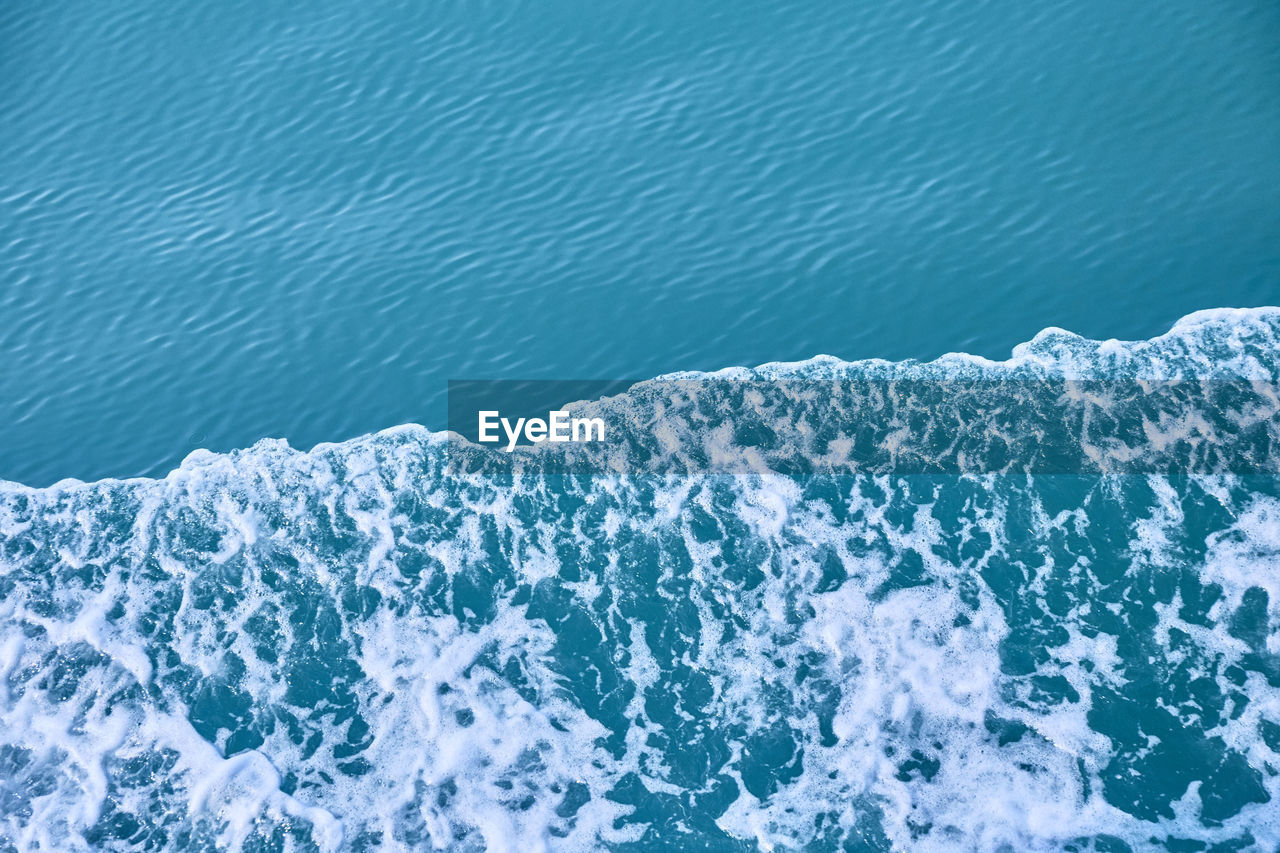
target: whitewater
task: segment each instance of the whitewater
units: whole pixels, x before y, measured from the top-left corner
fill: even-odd
[[[956,353],[931,362],[813,360],[661,377],[610,400],[578,403],[574,411],[608,412],[635,435],[621,464],[544,473],[544,449],[513,454],[460,445],[456,436],[411,424],[302,452],[274,439],[229,454],[196,451],[164,479],[63,481],[45,489],[0,484],[0,850],[775,850],[1276,850],[1280,841],[1280,430],[1280,308],[1198,311],[1151,341],[1096,341],[1048,328],[1002,363]],[[1208,382],[1208,407],[1149,397],[1152,382]],[[1016,395],[991,408],[980,394],[1011,388],[1051,389],[1066,418]],[[868,411],[862,383],[929,383],[908,398],[867,391],[889,408]],[[1120,391],[1065,400],[1058,383],[1077,381]],[[708,397],[676,400],[668,383],[712,382]],[[797,428],[802,441],[786,441],[761,411]],[[829,382],[855,383],[853,397],[820,391]],[[702,464],[726,458],[749,461],[746,469]]]

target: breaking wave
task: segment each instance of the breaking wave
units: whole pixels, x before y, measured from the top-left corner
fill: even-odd
[[[660,378],[663,382],[717,382],[713,409],[675,419],[649,383],[599,404],[632,424],[676,423],[685,442],[712,436],[721,450],[752,446],[753,470],[609,469],[569,477],[450,464],[451,435],[408,425],[302,453],[275,439],[227,455],[196,451],[166,478],[0,488],[0,849],[303,850],[1276,850],[1280,832],[1280,504],[1274,383],[1280,380],[1280,309],[1220,310],[1191,314],[1165,335],[1145,342],[1099,342],[1048,329],[1001,363],[958,354],[927,363],[813,361]],[[1049,468],[1018,464],[1046,443],[1019,444],[1018,406],[976,407],[949,427],[943,457],[898,452],[916,436],[909,413],[955,405],[954,387],[1004,387],[1017,383],[1215,381],[1231,391],[1194,417],[1155,419],[1141,406],[1107,405],[1099,429],[1114,458],[1160,465],[1112,470],[1084,458]],[[867,414],[863,399],[803,395],[804,408],[763,409],[815,427],[824,454],[865,444],[876,464],[858,470],[771,465],[769,439],[744,441],[763,404],[740,389],[835,381],[932,383],[931,394]],[[1094,426],[1040,417],[1076,439]],[[884,427],[869,438],[846,426],[865,421]],[[1005,430],[993,465],[990,436]]]

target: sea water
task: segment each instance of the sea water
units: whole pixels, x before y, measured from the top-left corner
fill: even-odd
[[[0,7],[0,783],[0,851],[748,850],[1275,851],[1280,844],[1280,482],[1274,473],[1280,322],[1280,299],[1280,9],[1273,3],[807,3],[363,2],[173,4],[138,0],[84,7],[17,1]],[[789,433],[735,402],[682,421],[680,439],[759,470],[631,465],[541,477],[458,464],[444,427],[447,379],[656,377],[682,383],[929,382],[934,394],[907,407],[851,409],[811,394]],[[1074,379],[1126,389],[1070,402],[1090,418],[1045,424],[1044,409],[1017,403],[952,418],[950,389],[974,382],[1043,389]],[[1143,402],[1150,383],[1205,379],[1218,406],[1169,411]],[[613,425],[659,424],[647,384],[612,401]],[[800,436],[805,451],[776,466],[770,453]],[[1039,449],[1085,442],[1050,466]]]
[[[907,0],[903,2],[468,0],[179,3],[127,0],[81,8],[33,0],[6,0],[0,21],[0,478],[44,487],[64,477],[163,476],[196,447],[226,452],[274,436],[303,449],[408,423],[442,428],[448,379],[632,379],[829,354],[842,358],[930,359],[955,350],[999,359],[1050,325],[1096,338],[1150,339],[1196,309],[1280,303],[1280,10],[1272,0],[1108,2],[1101,0]]]
[[[928,363],[820,359],[700,377],[722,383],[931,381],[937,394],[893,410],[850,412],[812,394],[782,419],[795,428],[759,439],[761,403],[679,418],[689,436],[770,454],[798,430],[829,449],[869,428],[892,461],[888,473],[631,469],[546,475],[473,469],[450,460],[450,435],[408,425],[302,453],[275,439],[227,455],[198,451],[167,477],[0,490],[0,834],[9,849],[302,850],[1276,850],[1280,836],[1280,479],[1274,474],[1280,375],[1280,309],[1202,311],[1150,342],[1098,342],[1050,329],[1000,363],[959,355]],[[950,383],[983,381],[998,389],[1051,387],[1063,378],[1103,384],[1067,408],[1087,415],[1022,444],[1005,429],[1033,411],[979,407],[944,443],[901,433],[897,415],[955,425]],[[1212,384],[1213,405],[1169,413],[1140,389],[1193,378]],[[653,396],[643,389],[608,400],[613,424],[654,421]],[[1021,465],[1024,449],[1077,445],[1081,456],[1061,470]],[[472,448],[486,461],[531,453]],[[960,471],[972,454],[1001,462]],[[1122,467],[1092,465],[1098,447]]]

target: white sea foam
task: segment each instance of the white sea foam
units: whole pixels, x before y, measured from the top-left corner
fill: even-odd
[[[168,478],[0,489],[0,797],[0,836],[18,850],[82,850],[147,842],[164,849],[243,849],[271,837],[287,849],[592,850],[650,837],[695,839],[701,798],[720,796],[712,825],[730,837],[778,851],[857,837],[889,849],[1059,850],[1075,840],[1109,836],[1144,850],[1169,837],[1215,842],[1247,837],[1256,850],[1280,846],[1278,755],[1258,731],[1280,720],[1280,690],[1268,681],[1264,653],[1278,655],[1280,504],[1239,477],[1142,478],[1057,504],[1052,479],[860,477],[819,496],[780,474],[698,475],[652,483],[615,474],[555,491],[535,480],[501,484],[444,465],[445,434],[407,426],[302,453],[274,440],[231,454],[194,453]],[[1000,363],[955,354],[926,365],[816,360],[717,373],[725,377],[831,376],[856,371],[881,375],[1229,376],[1276,379],[1280,311],[1200,311],[1152,342],[1100,343],[1048,329]],[[1201,696],[1169,711],[1205,745],[1240,759],[1270,797],[1205,820],[1216,781],[1208,772],[1145,809],[1107,793],[1117,759],[1138,762],[1162,745],[1154,734],[1136,747],[1090,717],[1134,683],[1141,653],[1156,672],[1226,697],[1220,714]],[[1223,593],[1202,615],[1179,584],[1184,570]],[[1193,498],[1227,519],[1188,543]],[[1237,614],[1267,593],[1261,628]],[[1150,623],[1135,597],[1165,584],[1172,591],[1150,594]],[[1007,659],[1022,652],[1040,655],[1025,673]]]

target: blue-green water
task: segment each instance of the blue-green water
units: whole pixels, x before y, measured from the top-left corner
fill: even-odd
[[[452,465],[447,435],[407,426],[302,453],[274,440],[231,454],[196,453],[167,478],[0,490],[0,805],[9,849],[316,850],[1096,850],[1276,850],[1280,829],[1280,309],[1199,313],[1153,342],[1118,345],[1047,332],[1002,364],[960,356],[926,365],[816,361],[721,376],[715,394],[691,406],[641,389],[608,402],[618,445],[662,452],[643,437],[681,431],[690,444],[773,459],[804,443],[807,473],[633,470],[559,473]],[[868,385],[885,403],[852,410],[808,391],[840,377],[928,381],[908,397]],[[1206,405],[1175,406],[1130,380],[1212,377]],[[871,445],[903,468],[859,473],[822,463]],[[1055,448],[1056,473],[1025,473],[1039,448]],[[1088,378],[1085,393],[1057,392],[1061,377]],[[973,406],[984,387],[1004,396],[1002,406]],[[1026,410],[1053,401],[1061,419]],[[1055,390],[1017,403],[1018,388]],[[476,448],[476,459],[525,459]]]
[[[1196,309],[1280,302],[1280,8],[1263,0],[1222,3],[984,2],[817,3],[357,2],[179,4],[133,0],[92,8],[11,0],[0,11],[0,478],[43,486],[63,477],[162,475],[198,446],[227,451],[273,435],[304,448],[409,422],[441,427],[448,378],[627,378],[831,354],[843,358],[932,358],[952,350],[999,358],[1049,325],[1097,338],[1151,338]]]
[[[1280,312],[1280,290],[1280,11],[1274,3],[678,4],[564,3],[36,4],[0,6],[0,691],[0,851],[503,851],[1277,851],[1280,846]],[[545,476],[478,451],[460,466],[444,433],[446,379],[635,377],[792,361],[716,374],[729,390],[690,403],[643,386],[606,404],[626,465]],[[1200,397],[1161,396],[1159,379],[1211,379]],[[682,469],[630,464],[679,442]],[[826,382],[871,382],[856,406]],[[745,459],[754,474],[710,464]]]

